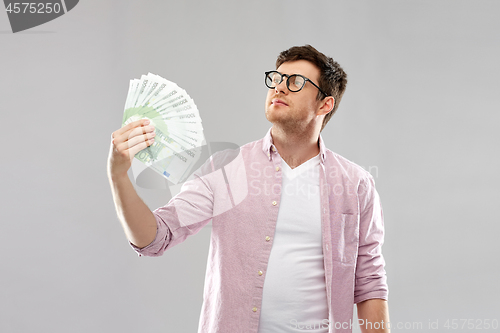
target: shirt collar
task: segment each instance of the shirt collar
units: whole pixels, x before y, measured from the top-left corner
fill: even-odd
[[[267,132],[263,140],[263,143],[262,148],[264,153],[268,158],[270,160],[272,159],[272,155],[277,152],[277,150],[273,143],[273,139],[271,135],[271,127]],[[324,163],[326,154],[325,155],[326,149],[326,148],[323,140],[320,133],[319,137],[319,141],[320,155],[321,163]]]

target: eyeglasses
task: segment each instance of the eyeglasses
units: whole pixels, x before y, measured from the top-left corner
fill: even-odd
[[[325,97],[330,96],[320,89],[321,88],[309,79],[299,74],[287,75],[289,74],[283,74],[277,71],[269,71],[265,73],[265,83],[268,88],[273,89],[283,81],[283,77],[287,77],[286,84],[287,88],[292,92],[297,92],[301,90],[304,86],[307,80],[314,85],[319,91],[325,95]]]

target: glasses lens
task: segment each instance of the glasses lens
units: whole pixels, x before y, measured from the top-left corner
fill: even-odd
[[[266,84],[268,88],[275,88],[281,81],[281,75],[277,72],[271,72],[266,75]]]
[[[289,84],[288,89],[293,92],[297,92],[297,91],[301,90],[305,83],[304,77],[296,75],[291,75],[289,78]]]

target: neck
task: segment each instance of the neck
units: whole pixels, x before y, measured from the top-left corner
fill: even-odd
[[[319,130],[312,128],[312,129],[299,132],[294,132],[286,131],[282,128],[274,124],[271,130],[274,145],[275,145],[280,155],[283,159],[292,169],[300,165],[315,156],[319,154]]]

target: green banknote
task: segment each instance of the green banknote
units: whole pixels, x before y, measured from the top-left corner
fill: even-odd
[[[153,144],[137,153],[134,157],[175,184],[187,177],[192,166],[196,164],[201,154],[201,148],[206,142],[204,136],[201,118],[194,102],[185,91],[174,83],[151,73],[144,75],[139,79],[134,79],[130,81],[122,122],[123,126],[133,121],[141,119],[149,119],[155,130],[155,140]]]

